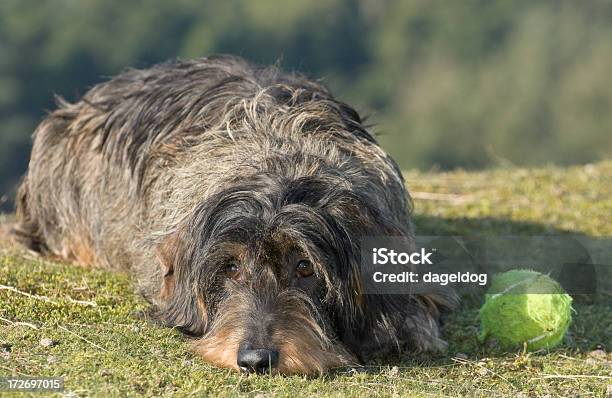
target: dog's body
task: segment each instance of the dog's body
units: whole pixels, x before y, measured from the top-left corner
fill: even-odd
[[[273,368],[283,373],[313,373],[374,358],[444,347],[438,328],[439,310],[452,304],[453,295],[363,295],[359,279],[360,237],[378,235],[398,235],[413,238],[408,197],[397,165],[377,144],[352,108],[334,99],[322,86],[297,76],[280,74],[275,68],[257,68],[235,57],[216,57],[192,61],[178,61],[139,71],[130,71],[93,88],[76,104],[63,103],[36,130],[29,169],[18,195],[16,232],[30,248],[85,264],[130,271],[160,320],[197,337],[196,350],[207,360],[220,366],[262,371]]]

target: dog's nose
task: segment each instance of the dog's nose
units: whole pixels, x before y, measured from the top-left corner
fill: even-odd
[[[260,374],[268,372],[276,367],[278,363],[278,351],[266,349],[240,349],[237,358],[237,363],[241,370],[247,373],[255,372]]]

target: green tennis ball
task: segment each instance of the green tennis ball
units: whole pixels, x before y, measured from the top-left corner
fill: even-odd
[[[547,276],[533,270],[512,270],[495,276],[487,293],[485,302],[480,311],[481,329],[480,340],[483,341],[490,337],[495,338],[501,347],[507,349],[521,347],[526,343],[528,351],[554,347],[561,342],[571,321],[572,299],[557,282]]]

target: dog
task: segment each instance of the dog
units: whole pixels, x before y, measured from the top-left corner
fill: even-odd
[[[364,294],[360,271],[360,239],[365,236],[401,236],[413,240],[411,201],[398,166],[381,147],[353,108],[335,98],[320,84],[296,74],[285,74],[276,67],[260,67],[234,56],[215,56],[201,59],[172,61],[143,70],[129,70],[90,89],[79,102],[69,103],[58,97],[58,107],[37,126],[28,170],[17,193],[15,235],[30,249],[77,263],[132,273],[138,290],[150,303],[153,316],[167,326],[178,328],[193,340],[193,348],[208,363],[245,372],[291,374],[321,374],[335,368],[445,349],[440,333],[440,314],[454,307],[453,293],[401,295]]]

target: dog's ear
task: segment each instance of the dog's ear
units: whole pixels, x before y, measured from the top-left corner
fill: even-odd
[[[155,251],[158,262],[161,268],[162,280],[162,284],[159,296],[162,300],[166,300],[173,295],[175,288],[175,270],[178,265],[180,252],[180,237],[178,231],[167,236],[162,242],[158,244]]]
[[[155,307],[155,317],[170,327],[175,327],[187,335],[201,336],[207,326],[207,308],[203,297],[196,296],[191,287],[193,285],[189,279],[190,274],[187,272],[189,264],[185,261],[185,254],[187,238],[183,228],[178,230],[166,236],[155,248],[156,257],[160,267],[159,271],[161,280],[161,284],[157,298],[154,302]]]
[[[364,363],[376,358],[383,359],[396,358],[410,353],[443,351],[447,345],[440,335],[440,315],[456,305],[457,300],[453,290],[442,289],[421,294],[367,294],[363,291],[361,271],[361,254],[358,249],[349,260],[348,268],[351,273],[345,293],[349,298],[350,305],[344,305],[344,309],[359,314],[355,317],[343,316],[344,320],[352,318],[352,322],[342,325],[342,340]],[[369,236],[404,237],[410,246],[414,245],[413,228],[409,221],[400,224],[397,220],[388,218],[367,203],[362,203],[358,213],[355,209],[346,216],[357,221],[350,226],[351,236]]]
[[[407,355],[424,352],[435,353],[444,352],[447,345],[440,335],[440,315],[456,306],[456,298],[452,290],[445,293],[435,293],[419,295],[365,295],[363,317],[352,331],[347,334],[343,340],[362,361],[366,362],[376,359],[386,359],[401,358]]]

